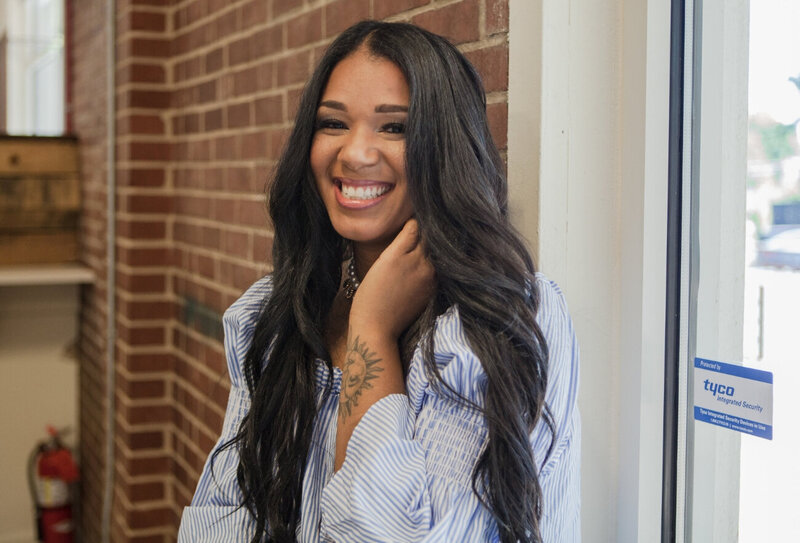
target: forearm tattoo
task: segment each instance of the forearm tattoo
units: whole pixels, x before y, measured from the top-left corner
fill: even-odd
[[[342,376],[339,409],[339,414],[342,420],[350,416],[353,408],[357,405],[359,397],[363,391],[372,387],[371,381],[377,378],[379,373],[383,371],[383,367],[377,364],[382,360],[376,357],[376,352],[370,352],[365,342],[359,343],[359,336],[356,336],[349,348],[346,356]]]

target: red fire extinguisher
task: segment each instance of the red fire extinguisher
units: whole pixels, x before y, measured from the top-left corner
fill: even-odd
[[[38,444],[30,454],[28,466],[29,483],[35,507],[37,535],[38,541],[46,543],[74,543],[74,525],[72,515],[72,498],[71,485],[78,480],[78,469],[71,452],[62,442],[61,433],[51,426],[46,428],[50,438]]]

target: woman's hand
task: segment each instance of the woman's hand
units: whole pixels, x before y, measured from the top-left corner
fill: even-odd
[[[354,297],[349,319],[350,329],[357,329],[361,333],[368,331],[396,341],[402,333],[422,311],[435,292],[435,271],[425,255],[423,246],[419,238],[418,222],[414,219],[409,219],[393,241],[380,255],[362,281]]]

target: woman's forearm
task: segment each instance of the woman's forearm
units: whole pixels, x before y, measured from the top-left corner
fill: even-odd
[[[405,393],[405,387],[397,340],[390,335],[368,326],[351,326],[348,334],[347,349],[342,374],[337,431],[334,469],[338,470],[344,461],[347,445],[355,427],[371,405],[387,395],[397,393]]]

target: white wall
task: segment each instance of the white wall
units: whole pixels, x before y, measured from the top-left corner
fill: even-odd
[[[583,419],[582,480],[582,529],[585,542],[660,541],[661,445],[662,431],[669,56],[669,2],[650,0],[637,2],[586,0],[511,0],[510,26],[509,141],[509,174],[513,218],[533,246],[540,268],[563,287],[571,310],[582,352],[580,405]]]
[[[30,453],[39,442],[47,438],[45,427],[49,423],[57,428],[72,427],[72,432],[65,441],[72,447],[77,441],[77,403],[78,363],[66,350],[77,337],[78,287],[73,285],[41,285],[37,286],[0,286],[0,437],[0,531],[0,542],[16,543],[34,540],[33,504],[27,485],[27,463]]]

